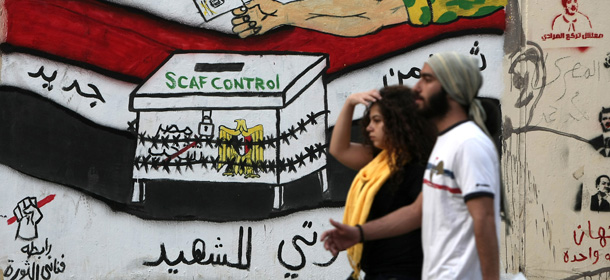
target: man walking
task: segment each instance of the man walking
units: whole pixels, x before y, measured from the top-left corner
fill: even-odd
[[[421,70],[421,78],[413,89],[416,95],[419,111],[436,125],[440,135],[429,158],[427,169],[424,175],[422,192],[414,203],[399,209],[381,218],[356,227],[347,226],[330,220],[335,228],[322,234],[322,238],[325,242],[325,247],[335,255],[358,242],[395,236],[421,227],[424,256],[423,279],[499,279],[499,250],[498,246],[500,186],[499,166],[497,152],[484,124],[485,112],[476,98],[483,81],[477,63],[472,57],[455,53],[442,53],[431,56]]]

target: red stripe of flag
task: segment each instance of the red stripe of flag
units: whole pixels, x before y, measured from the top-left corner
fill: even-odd
[[[34,49],[69,59],[83,62],[126,75],[142,78],[147,77],[173,50],[272,51],[290,51],[320,53],[329,53],[330,63],[329,74],[360,63],[365,62],[453,32],[462,32],[466,34],[478,29],[488,31],[502,32],[505,28],[504,10],[500,10],[492,15],[476,19],[461,19],[451,24],[433,24],[423,28],[402,24],[383,29],[377,33],[355,38],[342,37],[299,28],[283,27],[263,35],[244,39],[214,31],[186,26],[147,15],[143,12],[139,13],[117,6],[91,0],[74,1],[58,0],[5,0],[5,11],[7,19],[7,42],[13,45]]]

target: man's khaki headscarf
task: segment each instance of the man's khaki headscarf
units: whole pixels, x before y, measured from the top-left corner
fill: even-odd
[[[480,102],[476,97],[482,84],[482,77],[479,70],[478,63],[474,57],[453,52],[448,52],[444,53],[437,53],[430,57],[427,62],[434,72],[437,78],[440,82],[443,88],[452,98],[460,104],[469,107],[468,117],[473,120],[488,136],[489,134],[485,125],[486,114]]]

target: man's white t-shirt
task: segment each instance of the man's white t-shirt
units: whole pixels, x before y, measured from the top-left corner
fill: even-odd
[[[491,139],[472,121],[460,123],[445,131],[439,136],[428,161],[428,165],[423,180],[423,197],[422,240],[424,252],[424,263],[422,275],[422,279],[482,279],[481,271],[473,229],[473,221],[466,205],[467,200],[483,196],[493,197],[495,215],[496,233],[499,233],[500,220],[499,215],[500,187],[499,165],[497,152]]]

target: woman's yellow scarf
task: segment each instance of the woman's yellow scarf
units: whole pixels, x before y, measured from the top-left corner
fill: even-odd
[[[391,169],[389,164],[391,160],[387,152],[384,150],[375,157],[375,158],[359,171],[354,179],[349,191],[347,198],[344,212],[343,223],[349,225],[354,226],[358,224],[364,224],[368,217],[371,206],[378,191],[391,175]],[[351,278],[358,279],[360,270],[360,262],[362,254],[363,244],[358,243],[347,250],[348,259],[354,271]]]

